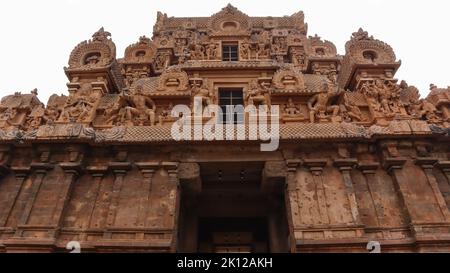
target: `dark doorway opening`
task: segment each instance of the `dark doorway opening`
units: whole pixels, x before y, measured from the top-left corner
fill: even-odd
[[[266,219],[262,218],[204,218],[199,219],[198,238],[198,252],[205,253],[265,253],[269,251],[267,223]]]
[[[262,185],[264,162],[244,162],[222,163],[201,163],[201,191],[194,194],[187,192],[182,192],[180,211],[178,251],[188,253],[198,252],[203,253],[243,253],[289,252],[289,232],[286,209],[283,182],[267,191]]]

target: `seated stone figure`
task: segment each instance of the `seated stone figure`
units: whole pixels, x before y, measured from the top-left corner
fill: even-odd
[[[289,97],[288,102],[285,106],[284,110],[284,114],[289,117],[303,117],[303,115],[300,110],[300,108],[296,106],[293,102],[292,98],[290,98]]]

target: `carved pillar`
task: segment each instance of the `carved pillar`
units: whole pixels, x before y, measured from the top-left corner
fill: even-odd
[[[23,234],[23,230],[19,227],[27,225],[33,206],[43,181],[48,171],[53,169],[55,167],[51,164],[47,163],[31,163],[31,168],[36,174],[30,188],[26,190],[26,195],[28,198],[21,216],[18,222],[18,227],[15,234],[15,237],[21,237]]]
[[[358,209],[358,205],[357,203],[356,196],[351,175],[351,170],[355,167],[357,163],[357,159],[336,159],[333,164],[339,169],[342,174],[344,181],[347,196],[349,203],[352,216],[354,223],[358,225],[362,225],[362,223]]]
[[[299,202],[297,187],[297,180],[296,176],[298,167],[302,164],[301,160],[294,159],[292,160],[287,160],[286,163],[287,170],[286,177],[286,182],[285,203],[290,236],[290,251],[295,254],[296,250],[296,240],[295,231],[296,223],[299,223],[300,221]]]
[[[62,184],[57,201],[55,205],[55,210],[54,208],[52,219],[50,224],[56,226],[56,228],[51,235],[56,238],[58,229],[61,227],[64,213],[70,200],[71,195],[74,183],[81,174],[83,170],[81,163],[77,162],[66,162],[64,163],[60,163],[60,167],[64,170],[65,174],[65,178],[62,182]]]
[[[390,174],[393,180],[396,189],[403,207],[406,208],[405,211],[410,221],[413,221],[412,216],[410,212],[413,210],[409,196],[411,193],[409,190],[407,183],[408,183],[407,179],[404,176],[402,172],[403,167],[408,159],[401,157],[386,157],[383,164],[388,174]]]
[[[439,161],[437,165],[440,168],[447,178],[449,185],[450,183],[450,161]]]
[[[326,194],[323,182],[323,170],[327,163],[327,160],[317,159],[307,159],[303,162],[305,166],[308,167],[313,176],[313,180],[316,187],[317,201],[321,220],[321,224],[330,224],[330,218],[328,214],[328,206],[327,201]]]
[[[153,176],[160,166],[158,162],[144,162],[140,163],[135,163],[141,171],[144,178],[141,183],[142,187],[143,193],[140,198],[138,213],[137,224],[140,228],[144,228],[146,225],[146,220],[150,207],[150,199],[152,191],[152,184]],[[137,235],[138,239],[144,240],[145,234],[142,232]]]
[[[421,166],[424,171],[427,178],[427,180],[433,192],[436,201],[442,214],[444,221],[449,222],[450,220],[450,213],[448,209],[444,198],[439,188],[439,186],[433,173],[433,169],[436,164],[438,161],[438,159],[432,158],[422,158],[420,157],[416,159],[415,163],[420,166]]]
[[[172,253],[177,251],[178,228],[180,205],[180,187],[178,175],[178,167],[179,163],[175,162],[162,162],[162,166],[167,172],[169,176],[169,183],[168,188],[170,193],[168,197],[169,199],[169,216],[173,218],[173,228],[171,249]]]
[[[4,218],[0,218],[0,227],[5,226],[6,226],[9,218],[16,203],[17,199],[19,195],[24,182],[30,172],[31,167],[13,167],[11,168],[15,175],[16,181],[12,194],[8,197],[9,199],[7,203],[8,204],[8,208],[7,209],[8,213]]]
[[[84,232],[81,236],[81,241],[85,241],[87,240],[87,236],[86,229],[89,229],[91,227],[92,219],[95,208],[95,206],[97,202],[102,181],[102,180],[104,176],[108,170],[108,167],[104,166],[88,166],[87,168],[86,166],[86,171],[92,176],[93,180],[92,186],[93,188],[92,192],[93,198],[93,200],[87,204],[88,208],[89,215],[85,223],[83,223],[82,227]],[[91,196],[89,196],[88,200],[91,200]]]
[[[113,185],[113,188],[106,222],[107,228],[111,228],[114,224],[119,203],[120,194],[125,176],[131,168],[131,163],[127,162],[113,162],[109,164],[110,171],[111,169],[114,174],[115,178]],[[109,239],[113,236],[111,232],[107,232],[103,235],[105,239]]]
[[[380,164],[375,162],[360,162],[358,165],[358,169],[362,172],[365,178],[365,181],[371,197],[372,205],[374,209],[376,217],[376,222],[378,226],[382,226],[382,221],[380,218],[382,217],[383,213],[379,211],[379,209],[375,202],[374,193],[377,190],[373,188],[375,187],[374,186],[377,182],[378,177],[376,175],[376,170],[379,168]]]

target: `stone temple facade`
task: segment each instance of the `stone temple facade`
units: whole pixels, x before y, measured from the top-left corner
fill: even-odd
[[[75,47],[64,70],[68,78],[68,95],[53,95],[45,106],[38,98],[36,89],[29,94],[18,93],[3,97],[0,104],[0,252],[67,252],[68,242],[78,241],[83,252],[367,252],[368,241],[380,242],[382,252],[421,252],[450,251],[450,88],[438,88],[432,84],[427,98],[420,98],[418,89],[394,78],[401,64],[391,47],[361,29],[353,34],[345,47],[345,55],[338,55],[334,44],[317,36],[308,36],[303,12],[283,17],[251,17],[230,5],[210,17],[173,18],[159,12],[152,39],[144,36],[126,49],[123,58],[117,58],[114,42],[103,28]],[[279,147],[274,151],[260,151],[261,141],[250,138],[248,132],[239,140],[174,139],[170,131],[174,124],[191,120],[189,115],[174,116],[172,110],[175,105],[194,107],[196,98],[201,102],[200,107],[233,105],[279,107]],[[249,128],[249,115],[245,114],[243,128]],[[200,117],[200,122],[209,121],[218,116]]]

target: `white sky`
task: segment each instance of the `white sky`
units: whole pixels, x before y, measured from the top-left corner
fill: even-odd
[[[450,57],[448,50],[450,43],[450,1],[440,0],[338,0],[273,0],[269,1],[253,0],[134,0],[121,1],[98,0],[1,0],[0,5],[0,98],[16,91],[28,92],[35,88],[39,88],[39,97],[45,104],[52,93],[67,93],[66,78],[62,68],[67,65],[70,52],[80,42],[87,39],[102,26],[111,33],[117,48],[117,58],[122,57],[125,48],[138,40],[141,35],[151,37],[157,10],[176,17],[209,16],[217,12],[229,2],[250,16],[277,16],[290,15],[300,10],[305,12],[305,20],[309,26],[309,35],[317,34],[323,38],[331,41],[337,46],[339,54],[344,54],[345,43],[359,27],[363,27],[371,35],[390,44],[403,63],[396,77],[418,87],[424,97],[428,92],[430,82],[444,88],[450,85],[449,69]]]

